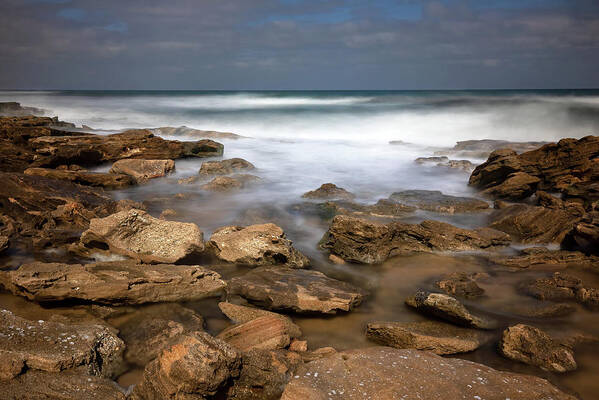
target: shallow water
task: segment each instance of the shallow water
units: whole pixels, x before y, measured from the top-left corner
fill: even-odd
[[[467,184],[469,174],[431,165],[417,165],[413,161],[416,157],[432,155],[435,149],[469,139],[554,140],[564,136],[580,137],[599,129],[599,93],[583,91],[566,92],[382,93],[378,92],[316,93],[192,93],[0,92],[0,101],[10,100],[47,109],[65,120],[104,129],[185,125],[200,129],[228,131],[251,137],[237,140],[218,140],[225,145],[225,158],[242,157],[258,167],[252,173],[264,179],[261,184],[234,194],[213,194],[200,190],[201,182],[191,185],[179,185],[177,179],[197,174],[203,159],[177,160],[175,174],[141,186],[110,192],[116,199],[127,198],[145,202],[151,214],[158,216],[165,209],[175,209],[174,220],[198,223],[207,239],[216,228],[227,225],[273,222],[281,226],[298,249],[312,260],[313,268],[368,290],[371,294],[362,305],[350,313],[331,317],[293,316],[311,347],[333,346],[338,349],[369,346],[364,334],[366,323],[374,321],[416,321],[425,319],[405,306],[404,300],[419,288],[431,289],[438,276],[454,271],[487,272],[491,276],[480,283],[487,293],[483,298],[466,304],[496,318],[504,325],[526,321],[556,335],[564,335],[570,330],[599,336],[599,314],[580,308],[571,316],[550,320],[538,320],[517,316],[518,310],[537,301],[518,292],[517,286],[520,281],[551,274],[550,268],[515,271],[493,266],[476,254],[424,254],[398,258],[377,266],[331,264],[316,246],[328,226],[324,221],[298,212],[292,206],[302,202],[301,194],[326,182],[333,182],[356,194],[359,202],[372,203],[398,190],[419,189],[438,190],[451,195],[476,196]],[[457,356],[499,368],[543,376],[568,391],[588,400],[599,394],[599,350],[597,344],[581,346],[575,354],[580,368],[572,373],[557,375],[504,359],[497,354],[494,342],[472,353]],[[468,229],[486,225],[490,211],[457,215],[447,215],[420,211],[406,216],[406,223],[436,218]],[[184,305],[195,310],[205,318],[208,331],[215,334],[230,324],[217,308],[218,298]],[[34,320],[49,311],[8,294],[0,294],[0,305]],[[569,272],[581,277],[590,286],[599,288],[599,275],[582,268],[569,268]],[[12,254],[2,258],[2,264],[15,266],[34,257],[30,254]],[[140,369],[132,369],[118,380],[124,386],[139,381]],[[243,273],[247,269],[230,266],[216,269],[227,278]],[[79,311],[64,306],[51,312],[78,315]],[[45,260],[60,259],[64,255],[49,253],[35,256]],[[403,140],[413,145],[389,145],[388,140]],[[96,169],[108,170],[108,165]],[[498,340],[499,330],[493,333]]]

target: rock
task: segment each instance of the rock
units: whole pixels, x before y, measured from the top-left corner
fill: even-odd
[[[175,162],[172,160],[160,160],[138,159],[123,159],[115,162],[112,166],[109,172],[112,174],[127,175],[133,178],[138,183],[143,183],[150,179],[166,176],[167,174],[172,173],[175,169]]]
[[[550,303],[548,304],[540,304],[535,306],[529,307],[521,305],[518,305],[516,313],[521,316],[525,317],[534,318],[551,318],[564,317],[573,313],[577,310],[575,305],[564,303]]]
[[[320,242],[320,247],[327,250],[349,262],[372,264],[381,263],[391,257],[418,252],[449,251],[464,251],[484,249],[508,245],[510,241],[509,236],[494,229],[484,228],[473,230],[462,229],[446,223],[428,220],[418,224],[409,224],[398,222],[382,224],[348,216],[336,216]]]
[[[17,295],[39,302],[56,302],[68,300],[74,300],[111,305],[196,300],[218,295],[226,285],[217,273],[198,266],[156,265],[135,264],[131,261],[118,261],[84,265],[76,264],[44,263],[37,262],[21,265],[17,270],[0,271],[0,281],[6,289]]]
[[[291,351],[298,352],[307,352],[308,350],[308,346],[307,341],[303,340],[292,339],[291,342],[289,346],[289,350]]]
[[[247,170],[253,170],[255,169],[254,165],[247,161],[243,159],[239,158],[233,158],[220,161],[209,161],[203,162],[199,171],[199,175],[225,175],[232,174],[236,172]]]
[[[561,250],[550,250],[544,247],[523,248],[517,255],[508,256],[502,255],[492,255],[489,258],[493,263],[515,268],[528,268],[540,265],[543,266],[562,266],[566,267],[571,265],[586,266],[599,265],[599,257],[595,256],[588,256],[581,252]]]
[[[133,209],[128,211],[122,211],[103,218],[95,218],[90,221],[89,229],[81,235],[80,243],[85,249],[98,248],[129,257],[148,263],[173,263],[193,254],[199,254],[204,250],[203,233],[195,224],[161,220],[153,217],[141,210]]]
[[[415,158],[415,163],[419,164],[432,163],[447,163],[450,159],[446,156],[435,156],[431,157],[420,157],[416,159]]]
[[[249,187],[256,183],[260,182],[263,180],[255,175],[247,174],[236,174],[231,176],[220,176],[215,178],[206,184],[205,184],[200,187],[204,190],[216,192],[229,192]]]
[[[347,200],[352,200],[356,196],[343,188],[341,188],[332,183],[325,183],[315,190],[306,192],[302,196],[303,198],[314,199],[319,199],[334,200],[338,199]]]
[[[178,179],[177,183],[181,185],[189,185],[197,183],[201,178],[199,176],[195,175],[192,176]]]
[[[295,213],[299,212],[305,215],[313,215],[328,221],[336,215],[346,215],[374,219],[393,219],[405,217],[406,215],[415,211],[416,207],[409,206],[386,199],[380,199],[374,204],[370,204],[366,205],[348,201],[329,201],[322,203],[305,202],[305,203],[293,205],[291,211]]]
[[[345,262],[342,258],[335,255],[334,254],[330,254],[328,258],[331,262],[338,265],[342,265],[346,263]]]
[[[507,176],[506,180],[499,184],[491,187],[482,191],[483,194],[496,198],[500,198],[510,200],[522,200],[532,195],[536,190],[537,186],[541,181],[538,177],[532,176],[523,172],[515,172]]]
[[[388,144],[393,145],[411,145],[412,143],[407,142],[400,140],[393,140],[388,142],[390,143]]]
[[[570,231],[565,239],[565,246],[571,249],[579,249],[589,254],[594,254],[599,256],[599,211],[593,211],[584,216],[581,220],[574,224],[572,231]]]
[[[407,190],[409,191],[395,192],[390,196],[390,200],[402,203],[425,210],[449,214],[460,213],[484,210],[489,208],[489,204],[484,201],[472,198],[451,196],[442,194],[440,191],[420,190]]]
[[[262,316],[243,323],[234,325],[225,329],[218,334],[217,338],[221,339],[230,344],[241,352],[246,352],[253,349],[262,350],[272,350],[285,348],[289,346],[290,342],[290,336],[286,329],[286,325],[281,318],[273,316]]]
[[[453,148],[454,151],[485,151],[489,152],[501,149],[510,149],[518,153],[521,153],[534,150],[548,143],[549,142],[537,142],[533,141],[527,142],[514,142],[502,140],[483,139],[481,140],[474,140],[458,141]]]
[[[484,343],[488,337],[479,331],[463,328],[440,322],[432,321],[427,321],[423,322],[406,323],[402,322],[372,322],[367,325],[366,334],[367,338],[379,344],[396,348],[425,350],[441,355],[462,353],[467,352],[474,351]]]
[[[175,217],[179,214],[178,213],[176,210],[170,209],[166,209],[162,211],[159,217],[159,219],[164,220],[169,220],[173,217]]]
[[[218,305],[221,311],[236,324],[242,324],[264,316],[275,317],[280,319],[285,326],[285,331],[289,336],[291,338],[296,338],[301,337],[302,333],[300,328],[295,324],[292,321],[289,317],[279,314],[253,307],[243,306],[226,302],[220,302]]]
[[[32,107],[27,107],[21,106],[21,104],[17,102],[0,102],[0,116],[25,116],[42,115],[44,114],[44,110],[38,108]]]
[[[268,309],[290,311],[301,313],[317,313],[332,314],[342,311],[349,311],[360,304],[365,294],[362,290],[347,283],[330,278],[320,272],[316,271],[278,267],[271,268],[265,267],[259,267],[242,276],[233,278],[229,283],[228,294],[233,295],[239,295],[251,302]]]
[[[453,297],[445,294],[427,292],[420,290],[414,295],[406,300],[406,304],[414,308],[418,311],[425,314],[429,314],[461,326],[483,329],[494,329],[496,326],[496,322],[486,318],[472,314],[463,304]]]
[[[294,268],[303,268],[311,264],[307,258],[292,246],[292,242],[287,239],[282,229],[273,223],[254,225],[245,227],[235,226],[223,227],[215,230],[207,244],[207,248],[219,259],[227,262],[252,266],[273,265],[283,265]]]
[[[436,286],[445,292],[450,295],[462,297],[471,298],[482,296],[484,294],[484,290],[478,286],[475,279],[480,275],[476,273],[472,274],[461,272],[455,272],[447,275],[435,283]]]
[[[286,385],[293,376],[295,371],[303,362],[300,356],[295,353],[283,350],[252,350],[242,355],[242,364],[239,378],[234,383],[229,390],[227,394],[227,399],[232,400],[279,400]]]
[[[111,189],[122,188],[135,185],[136,181],[130,176],[123,174],[102,173],[68,170],[63,170],[43,168],[29,168],[24,171],[25,175],[36,176],[40,176],[48,178],[68,181],[77,184],[86,186],[101,187]]]
[[[590,308],[595,308],[599,307],[599,290],[595,288],[589,288],[584,286],[581,280],[573,276],[556,272],[549,278],[540,278],[527,283],[523,287],[525,292],[530,295],[541,300],[550,300],[554,301],[569,300],[575,300],[584,305]]]
[[[500,371],[469,361],[452,358],[443,358],[432,353],[415,350],[404,350],[385,347],[371,347],[363,349],[345,351],[300,366],[283,393],[281,400],[310,400],[354,398],[387,400],[404,398],[433,400],[484,399],[535,399],[574,400],[574,397],[562,392],[543,379],[536,377]]]
[[[520,324],[507,328],[504,332],[499,346],[501,354],[508,358],[528,364],[537,366],[544,370],[561,373],[575,370],[577,366],[574,356],[573,351],[569,348],[552,339],[549,335],[537,328],[527,325]]]
[[[471,172],[474,170],[475,166],[473,163],[468,160],[450,160],[446,162],[448,163],[440,163],[436,165],[439,166],[443,166],[454,169],[458,169],[465,172]]]
[[[0,253],[4,252],[5,250],[9,248],[10,242],[8,237],[0,235]]]
[[[4,381],[0,380],[0,391],[5,399],[51,400],[75,400],[88,399],[117,400],[126,400],[126,396],[120,388],[113,381],[100,377],[83,375],[69,372],[53,373],[32,370],[9,381]]]
[[[238,376],[241,363],[240,354],[230,345],[203,332],[195,332],[187,335],[179,336],[170,347],[162,351],[159,357],[146,366],[141,383],[135,386],[131,399],[135,400],[168,399],[202,399],[214,395],[223,388],[230,378]]]
[[[67,325],[43,320],[32,321],[21,318],[6,310],[0,310],[0,365],[12,364],[17,366],[13,377],[19,374],[23,369],[56,372],[75,369],[86,374],[107,377],[117,376],[122,370],[122,355],[125,347],[123,341],[117,337],[115,333],[103,326],[95,325]]]
[[[246,138],[243,136],[228,132],[220,132],[216,131],[200,130],[191,128],[184,126],[178,127],[164,127],[149,129],[153,134],[160,136],[184,136],[198,138],[225,139],[235,139]]]

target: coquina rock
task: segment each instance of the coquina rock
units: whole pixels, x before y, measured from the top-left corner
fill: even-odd
[[[162,220],[155,218],[142,210],[132,209],[133,210],[119,212],[104,218],[97,218],[90,221],[89,229],[81,235],[80,244],[83,248],[92,249],[97,248],[119,254],[148,263],[173,263],[193,254],[200,254],[204,249],[203,234],[196,224]]]
[[[137,182],[133,177],[123,174],[101,173],[82,171],[63,170],[44,168],[29,168],[24,171],[26,175],[47,177],[47,178],[63,180],[77,184],[86,186],[101,187],[109,189],[113,189],[126,187],[137,184]]]
[[[203,162],[199,171],[199,175],[226,175],[231,174],[237,172],[251,170],[255,169],[254,165],[247,161],[243,159],[239,158],[233,158],[220,161],[209,161]]]
[[[76,300],[110,305],[121,304],[138,304],[158,302],[190,301],[216,296],[225,288],[226,284],[217,273],[198,266],[160,265],[151,265],[137,264],[131,261],[119,261],[84,265],[76,264],[44,263],[39,262],[21,265],[17,270],[0,271],[0,283],[14,294],[39,302],[58,302],[68,300]]]
[[[344,351],[300,366],[282,394],[281,400],[310,400],[355,398],[388,400],[406,398],[417,398],[431,400],[461,400],[465,398],[478,399],[537,399],[574,400],[573,396],[565,394],[545,380],[537,377],[500,371],[469,361],[452,358],[443,358],[432,353],[415,350],[395,349],[387,347],[371,347],[363,349]]]
[[[143,183],[150,179],[166,176],[167,174],[172,173],[175,169],[175,162],[172,160],[161,160],[139,159],[123,159],[115,162],[112,166],[109,172],[112,174],[127,175],[133,178],[138,183]]]
[[[472,230],[462,229],[446,223],[428,220],[418,224],[410,224],[398,222],[383,224],[353,217],[345,216],[336,216],[320,242],[320,247],[327,250],[349,262],[372,264],[381,263],[391,257],[418,252],[447,251],[463,251],[495,248],[508,245],[510,241],[509,235],[490,228],[483,228]]]
[[[212,252],[218,259],[228,262],[253,266],[272,265],[283,265],[295,268],[303,268],[311,264],[307,258],[292,246],[292,242],[286,238],[285,234],[281,228],[274,224],[268,223],[244,227],[236,226],[228,226],[217,229],[212,235],[207,245],[208,250]]]

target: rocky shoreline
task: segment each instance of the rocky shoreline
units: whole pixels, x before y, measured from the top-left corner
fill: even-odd
[[[470,174],[468,184],[479,192],[476,197],[449,196],[439,191],[399,190],[371,205],[359,201],[359,196],[329,182],[302,195],[289,210],[248,209],[241,224],[223,224],[208,235],[193,221],[181,221],[173,204],[188,193],[140,202],[113,192],[170,178],[181,159],[205,159],[197,173],[177,180],[177,186],[194,188],[195,195],[223,199],[266,183],[252,159],[223,158],[224,145],[212,139],[246,140],[236,134],[180,128],[129,130],[114,134],[85,133],[55,118],[20,115],[34,109],[5,105],[18,116],[0,117],[0,283],[6,295],[43,309],[47,317],[34,320],[17,308],[0,307],[0,388],[10,399],[250,399],[395,398],[574,399],[577,393],[543,379],[577,370],[576,347],[599,340],[592,331],[570,333],[560,337],[544,330],[546,320],[599,311],[599,287],[578,276],[581,268],[585,274],[599,274],[599,137],[591,136],[545,144],[480,141],[459,142],[452,155],[490,154],[485,162],[476,166],[440,155],[415,160],[420,165],[431,163]],[[483,261],[488,273],[456,268],[422,287],[411,287],[404,305],[419,321],[369,319],[361,332],[371,347],[355,349],[314,346],[301,329],[306,317],[335,329],[335,319],[368,312],[368,303],[381,294],[347,272],[363,274],[422,255],[445,257],[459,263],[472,255]],[[488,283],[499,273],[510,274],[515,292],[528,298],[535,307],[518,309],[521,318],[503,318],[504,309],[479,306],[475,300],[487,296]],[[479,363],[438,355],[473,355],[482,348],[491,348],[515,369],[524,364],[533,375],[508,372]],[[291,218],[298,217],[324,228],[322,239],[307,252],[288,238],[304,228]],[[481,215],[488,216],[487,225],[469,229],[445,220],[455,215]],[[139,371],[133,386],[118,385],[130,371]],[[157,134],[193,136],[193,141],[165,140]],[[438,219],[413,220],[420,212]],[[197,305],[206,304],[205,313]]]

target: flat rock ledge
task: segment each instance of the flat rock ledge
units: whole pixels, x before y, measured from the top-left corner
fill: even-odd
[[[417,207],[424,210],[449,214],[471,212],[489,209],[489,204],[485,201],[474,198],[445,195],[441,191],[419,190],[410,190],[392,193],[390,200]]]
[[[122,188],[134,185],[137,183],[133,177],[123,174],[104,173],[81,171],[63,170],[44,168],[29,168],[24,171],[25,175],[46,177],[46,178],[62,180],[86,186],[101,187],[108,189],[115,189]]]
[[[115,174],[119,174],[131,176],[137,183],[143,183],[151,179],[167,176],[166,175],[175,171],[175,162],[169,159],[163,160],[122,159],[115,162],[108,173]]]
[[[279,267],[259,267],[242,276],[233,278],[229,283],[228,291],[229,295],[239,295],[261,307],[272,310],[292,311],[299,313],[317,313],[332,314],[342,311],[349,311],[360,304],[365,295],[364,291],[348,283],[333,279],[317,271]]]
[[[320,247],[327,250],[349,262],[372,264],[381,263],[391,257],[410,254],[416,252],[451,251],[469,251],[494,248],[507,245],[511,242],[509,235],[494,229],[482,228],[471,230],[459,228],[447,223],[436,221],[428,220],[418,224],[410,224],[398,222],[383,224],[349,216],[336,216],[320,242]]]
[[[0,283],[14,294],[39,302],[56,302],[68,300],[87,301],[108,305],[123,304],[138,304],[160,302],[191,301],[216,296],[225,288],[226,284],[217,273],[199,266],[159,265],[136,264],[130,261],[120,262],[116,261],[84,265],[77,264],[43,263],[38,262],[22,265],[16,270],[0,272]]]
[[[562,392],[545,380],[537,377],[499,371],[480,364],[464,360],[443,358],[432,353],[415,350],[404,350],[385,347],[372,347],[364,349],[344,351],[300,366],[283,393],[281,400],[296,400],[349,399],[347,398],[388,400],[401,398],[437,400],[488,399],[514,400],[537,399],[574,400],[575,398]]]
[[[367,325],[366,335],[368,339],[379,344],[396,348],[425,350],[441,355],[463,353],[473,351],[488,341],[489,337],[481,331],[457,327],[449,324],[433,321],[407,323],[401,322],[372,322]]]

